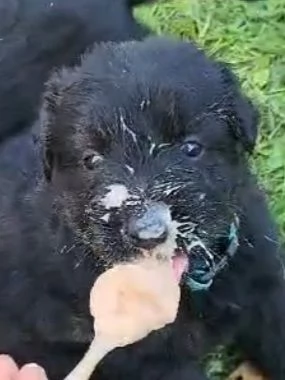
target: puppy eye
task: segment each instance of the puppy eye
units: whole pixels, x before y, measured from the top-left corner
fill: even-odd
[[[182,151],[188,156],[192,158],[196,158],[200,156],[201,155],[203,151],[203,147],[199,142],[193,141],[187,141],[182,147]]]
[[[83,163],[86,168],[86,169],[90,170],[94,170],[94,169],[98,163],[98,162],[103,160],[103,159],[98,153],[94,152],[87,152],[83,158]]]

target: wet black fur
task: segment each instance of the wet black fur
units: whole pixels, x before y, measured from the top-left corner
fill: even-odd
[[[116,351],[104,360],[94,377],[99,380],[159,380],[205,380],[206,376],[199,365],[200,359],[217,345],[235,342],[246,358],[250,360],[272,380],[283,380],[285,376],[284,350],[285,344],[285,289],[277,235],[264,198],[248,168],[247,155],[254,147],[257,131],[256,111],[240,93],[238,84],[225,66],[212,61],[190,44],[152,37],[143,42],[103,45],[84,57],[81,64],[73,70],[65,70],[55,75],[49,84],[39,124],[34,125],[34,134],[28,131],[11,138],[0,146],[0,286],[0,352],[12,354],[19,362],[36,361],[46,368],[51,380],[61,380],[81,357],[92,337],[92,324],[88,314],[88,294],[95,277],[110,263],[121,259],[126,253],[132,257],[135,249],[117,232],[132,211],[126,207],[113,212],[109,226],[98,221],[105,211],[99,205],[107,185],[122,182],[133,193],[143,188],[143,197],[162,201],[171,206],[174,220],[186,215],[199,226],[197,232],[215,252],[216,236],[224,234],[233,214],[240,216],[240,247],[228,267],[217,276],[211,288],[206,293],[192,294],[184,283],[179,316],[175,324],[130,347]],[[11,42],[9,49],[28,64],[22,68],[21,82],[17,75],[22,61],[9,54],[11,61],[3,70],[0,64],[0,78],[10,68],[19,90],[7,99],[7,108],[0,108],[2,137],[29,124],[38,108],[40,93],[51,66],[73,63],[90,42],[97,39],[95,31],[101,24],[93,24],[91,11],[67,21],[66,16],[60,23],[64,36],[43,33],[45,21],[53,15],[41,17],[40,9],[31,18],[34,26],[30,29],[36,41],[29,47]],[[115,25],[121,25],[123,10],[130,15],[121,0],[121,6],[104,27],[103,37],[113,35],[114,39],[141,38],[143,31],[131,20],[116,30]],[[37,60],[40,44],[49,38],[49,49],[69,45],[72,53],[41,66],[47,59],[45,53]],[[202,156],[194,160],[183,154],[185,140],[198,140],[205,147]],[[91,39],[68,44],[78,23],[94,33]],[[169,196],[155,190],[155,184],[165,185],[171,183],[181,183],[181,189]],[[94,149],[105,158],[92,170],[88,170],[84,164]],[[129,136],[122,134],[122,121],[138,135],[139,147],[135,147]],[[75,1],[63,5],[61,16],[79,8]],[[164,143],[171,144],[149,155],[150,139],[158,145]],[[13,85],[7,81],[7,87],[0,82],[1,107],[6,89],[13,89]],[[136,170],[132,178],[126,169],[126,163]],[[98,6],[104,2],[86,2],[86,7]],[[196,202],[201,192],[206,194],[205,202]],[[107,20],[108,7],[98,19]]]

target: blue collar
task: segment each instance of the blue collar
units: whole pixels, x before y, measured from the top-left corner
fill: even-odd
[[[198,269],[195,272],[195,278],[199,278],[199,281],[196,280],[190,277],[186,278],[186,284],[190,287],[192,291],[204,291],[209,289],[213,282],[215,275],[223,269],[228,263],[229,259],[233,257],[237,251],[239,245],[238,234],[239,220],[236,215],[234,222],[231,223],[230,228],[229,235],[229,239],[228,237],[229,242],[228,246],[223,257],[219,262],[215,263],[211,269],[206,273]]]

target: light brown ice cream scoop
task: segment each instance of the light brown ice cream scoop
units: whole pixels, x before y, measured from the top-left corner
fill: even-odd
[[[83,359],[71,373],[64,380],[88,380],[100,360],[109,352],[115,348],[125,346],[140,340],[145,337],[152,331],[157,330],[174,321],[177,314],[180,296],[179,281],[183,271],[183,263],[180,261],[180,270],[176,268],[171,260],[165,261],[159,261],[155,259],[143,259],[138,262],[117,265],[104,273],[97,279],[90,293],[90,310],[94,320],[95,338]]]

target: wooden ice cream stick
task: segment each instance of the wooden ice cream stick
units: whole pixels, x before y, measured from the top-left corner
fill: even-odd
[[[64,380],[87,380],[90,378],[96,367],[99,363],[108,353],[115,348],[112,346],[106,346],[101,340],[94,338],[90,345],[88,350],[82,359],[69,375]]]

